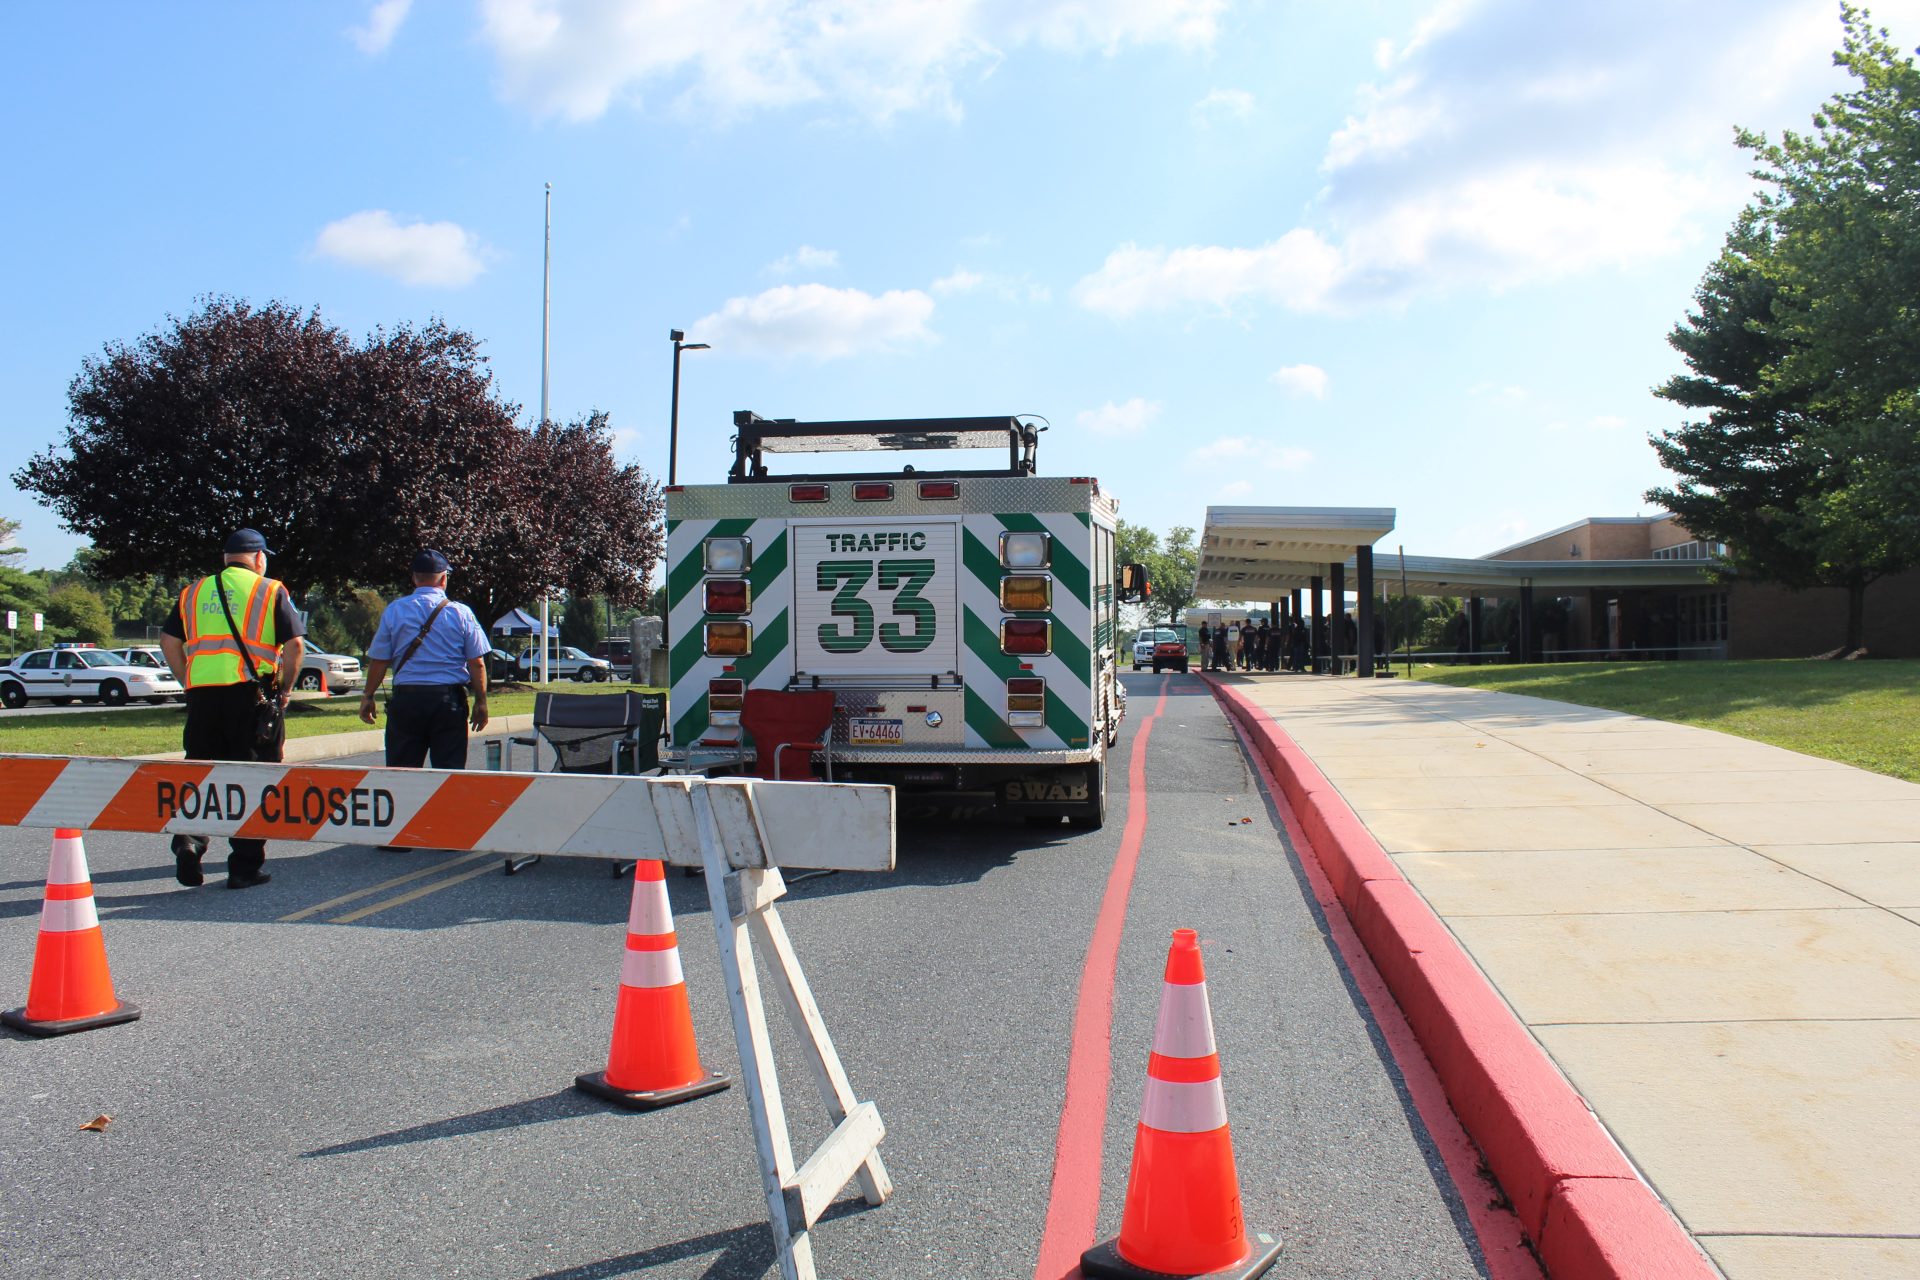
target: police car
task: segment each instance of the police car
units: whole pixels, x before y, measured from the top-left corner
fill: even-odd
[[[34,698],[64,706],[78,699],[118,707],[134,697],[157,703],[185,695],[182,687],[163,663],[157,668],[133,664],[123,655],[88,644],[65,644],[26,653],[0,669],[0,703],[11,709],[24,706]]]

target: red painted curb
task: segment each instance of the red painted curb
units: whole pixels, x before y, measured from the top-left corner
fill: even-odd
[[[1274,776],[1349,919],[1431,1062],[1461,1123],[1480,1148],[1553,1280],[1718,1280],[1719,1272],[1629,1163],[1578,1094],[1325,777],[1276,722],[1233,688],[1208,678],[1217,700],[1244,727]]]

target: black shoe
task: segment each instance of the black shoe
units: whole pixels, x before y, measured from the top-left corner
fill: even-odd
[[[254,887],[268,883],[272,878],[270,873],[259,872],[251,874],[236,874],[230,873],[225,886],[231,890],[244,889]]]
[[[204,883],[204,876],[201,869],[201,860],[208,847],[207,838],[200,836],[176,835],[171,838],[170,847],[176,861],[176,880],[184,886],[195,887]]]

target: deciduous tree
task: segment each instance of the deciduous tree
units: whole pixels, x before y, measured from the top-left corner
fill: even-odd
[[[1754,153],[1765,191],[1743,218],[1695,297],[1699,307],[1669,338],[1693,370],[1655,393],[1709,415],[1655,440],[1655,449],[1681,483],[1647,494],[1676,512],[1696,536],[1728,542],[1735,572],[1796,587],[1829,586],[1847,590],[1846,652],[1863,643],[1865,589],[1880,577],[1920,565],[1920,329],[1912,305],[1920,290],[1920,72],[1856,6],[1843,4],[1844,40],[1834,60],[1858,82],[1816,113],[1811,134],[1786,132],[1777,143],[1743,130],[1739,144]]]

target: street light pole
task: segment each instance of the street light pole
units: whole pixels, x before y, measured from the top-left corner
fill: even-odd
[[[684,330],[672,329],[669,334],[673,345],[673,353],[668,486],[677,484],[677,433],[680,374],[680,355],[683,350],[698,350],[711,349],[707,343],[684,343]]]

